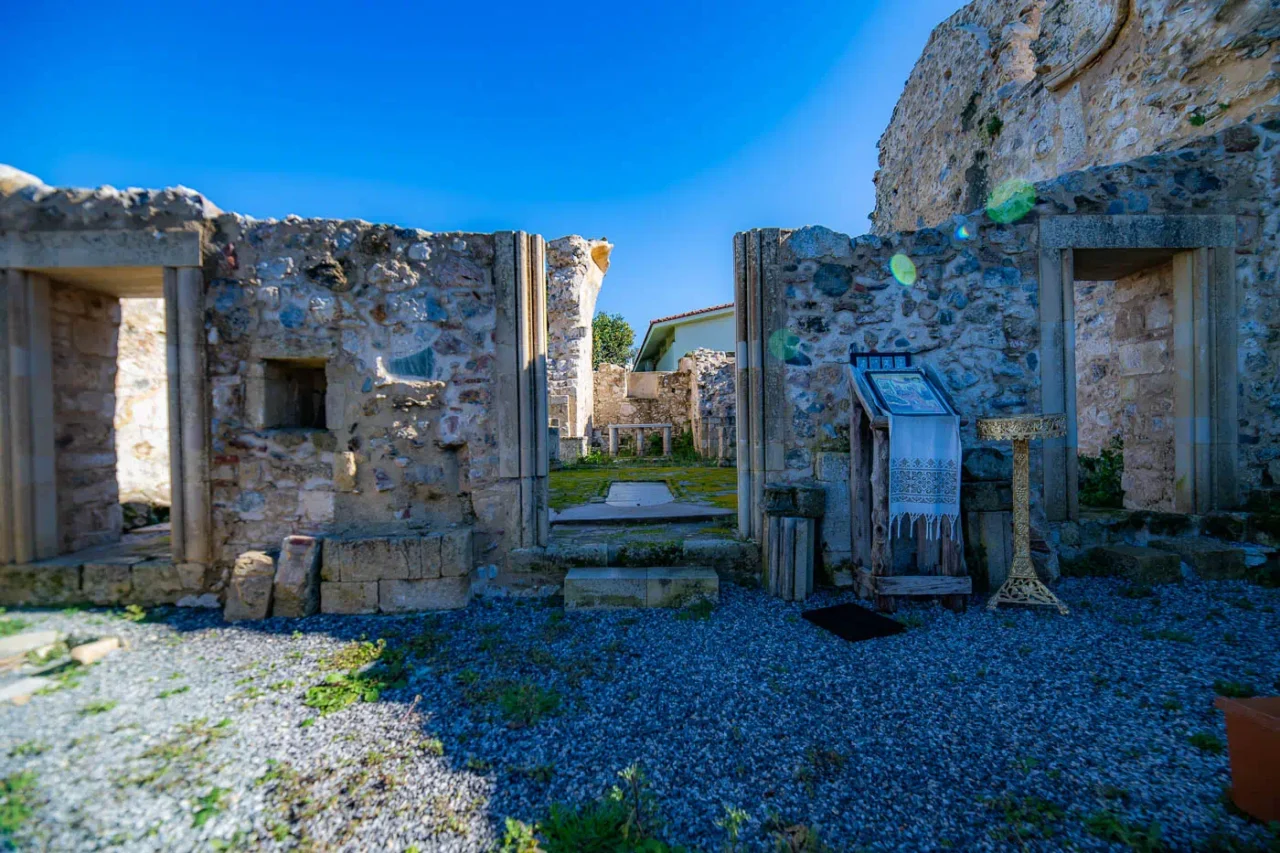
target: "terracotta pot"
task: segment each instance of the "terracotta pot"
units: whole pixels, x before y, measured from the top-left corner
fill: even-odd
[[[1232,783],[1231,795],[1233,801],[1240,809],[1265,822],[1280,821],[1280,697],[1264,697],[1245,699],[1218,697],[1214,704],[1225,712]]]

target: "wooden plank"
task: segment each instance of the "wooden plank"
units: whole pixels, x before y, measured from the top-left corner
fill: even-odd
[[[879,596],[922,596],[945,595],[968,595],[973,591],[970,577],[954,577],[939,575],[898,575],[896,576],[879,576],[874,578],[875,589]]]
[[[866,599],[874,597],[875,593],[875,586],[874,575],[869,567],[861,567],[856,570],[855,576],[856,588],[856,593],[859,598]]]

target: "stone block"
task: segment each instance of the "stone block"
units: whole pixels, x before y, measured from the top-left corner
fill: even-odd
[[[472,570],[474,561],[472,542],[472,531],[468,528],[446,531],[439,536],[440,550],[439,571],[436,575],[448,578],[469,575]]]
[[[646,607],[679,608],[700,600],[719,601],[719,579],[714,569],[703,567],[657,567],[647,569]]]
[[[396,613],[451,609],[459,609],[465,607],[471,599],[471,581],[469,576],[449,576],[444,578],[411,580],[381,580],[378,585],[378,602],[382,612]]]
[[[1010,481],[1012,477],[1012,458],[996,447],[973,447],[964,449],[962,459],[962,480],[966,482]]]
[[[135,564],[132,568],[132,590],[129,596],[129,602],[147,606],[166,604],[174,604],[184,595],[185,589],[181,573],[178,567],[170,561],[157,559]]]
[[[70,657],[82,666],[88,666],[98,662],[111,653],[121,648],[121,640],[117,637],[108,637],[77,646],[70,651]]]
[[[379,584],[375,582],[346,583],[338,582],[322,582],[320,586],[321,594],[321,612],[328,614],[362,614],[377,613],[379,604]]]
[[[77,603],[83,600],[80,585],[80,565],[44,564],[0,566],[0,606],[33,606]]]
[[[1245,552],[1241,549],[1213,540],[1199,538],[1156,539],[1149,543],[1152,548],[1176,554],[1182,562],[1189,564],[1201,578],[1215,580],[1248,579],[1251,575],[1246,566]]]
[[[270,554],[259,551],[249,551],[240,555],[234,564],[224,607],[224,619],[229,622],[247,620],[259,620],[267,617],[270,611],[271,597],[275,574],[275,561]]]
[[[974,588],[978,591],[997,589],[1007,578],[1013,560],[1012,512],[965,512],[963,516],[964,522],[964,543],[968,568],[974,580]]]
[[[0,637],[0,660],[7,660],[13,658],[20,658],[29,652],[52,645],[60,639],[59,633],[55,630],[40,630],[38,631],[29,631],[5,637]]]
[[[643,568],[591,567],[570,568],[564,582],[565,609],[604,609],[645,607],[648,599],[648,570]]]
[[[84,564],[82,571],[82,593],[85,600],[98,605],[111,605],[118,604],[128,599],[132,590],[132,569],[130,563],[97,562]]]
[[[977,481],[961,483],[961,507],[964,512],[1008,512],[1012,510],[1012,498],[1011,483],[996,481]]]
[[[275,572],[272,608],[272,616],[297,618],[312,615],[318,611],[320,578],[319,572],[322,549],[321,541],[312,536],[292,535],[283,540],[279,559]]]
[[[335,577],[343,583],[354,583],[396,579],[400,580],[433,578],[440,576],[439,537],[400,536],[353,539],[325,539],[324,551],[325,577]]]
[[[1151,548],[1124,544],[1095,548],[1090,555],[1094,563],[1107,574],[1114,574],[1135,582],[1148,583],[1165,583],[1182,581],[1181,560],[1176,554]]]
[[[334,453],[333,470],[334,489],[343,492],[351,492],[356,490],[357,465],[355,453],[347,451]]]

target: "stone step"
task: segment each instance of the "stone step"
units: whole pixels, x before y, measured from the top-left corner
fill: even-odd
[[[1191,566],[1201,578],[1217,580],[1247,578],[1250,574],[1247,568],[1245,551],[1230,544],[1207,538],[1152,539],[1150,547],[1172,553]]]
[[[580,567],[569,569],[564,581],[565,609],[604,609],[658,607],[682,607],[699,600],[719,601],[719,579],[714,569],[706,567],[658,567],[640,568],[618,567]]]
[[[1090,554],[1093,562],[1109,574],[1114,574],[1135,582],[1148,583],[1163,583],[1182,581],[1181,560],[1177,554],[1154,548],[1123,544],[1096,547]]]

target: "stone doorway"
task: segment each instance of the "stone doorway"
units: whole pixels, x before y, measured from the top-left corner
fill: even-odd
[[[1236,342],[1234,255],[1236,224],[1233,216],[1060,216],[1040,219],[1041,380],[1044,412],[1067,414],[1068,436],[1043,444],[1044,506],[1048,521],[1080,518],[1080,451],[1093,455],[1117,433],[1124,444],[1126,508],[1195,513],[1236,506]]]

